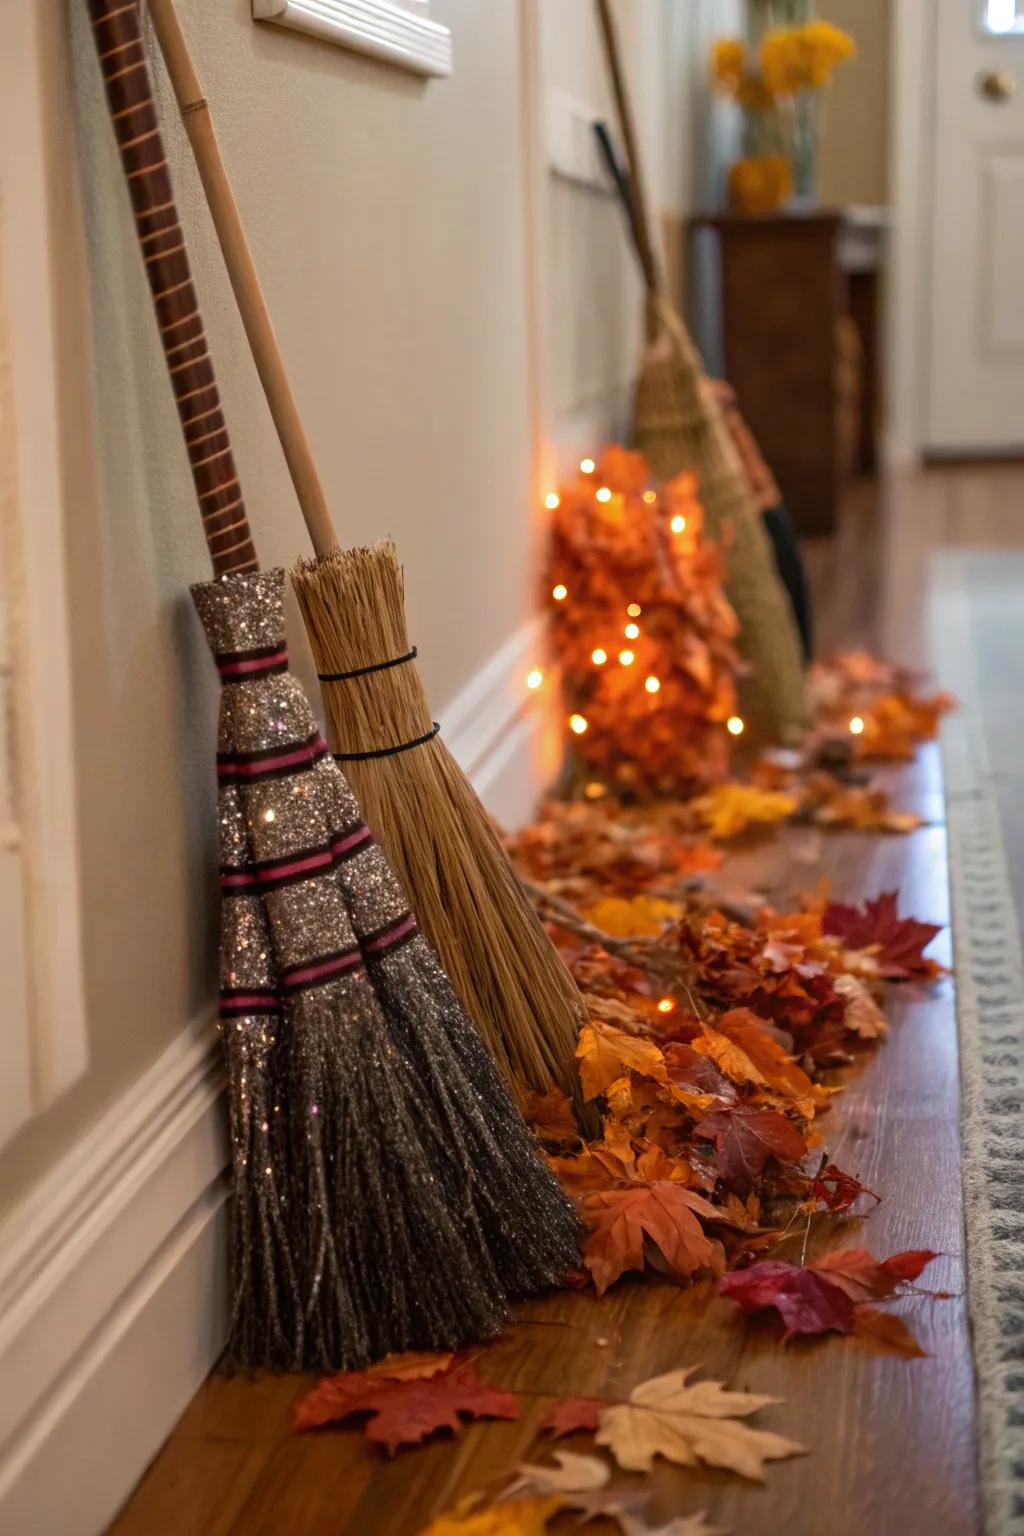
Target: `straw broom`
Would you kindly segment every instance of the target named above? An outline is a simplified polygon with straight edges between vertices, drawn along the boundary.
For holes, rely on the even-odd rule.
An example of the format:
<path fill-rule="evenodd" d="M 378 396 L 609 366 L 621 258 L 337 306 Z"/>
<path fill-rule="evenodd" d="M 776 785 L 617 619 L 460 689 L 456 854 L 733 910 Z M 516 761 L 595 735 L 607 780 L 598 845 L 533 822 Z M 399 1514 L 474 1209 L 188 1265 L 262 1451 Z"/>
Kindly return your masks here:
<path fill-rule="evenodd" d="M 243 1366 L 356 1365 L 395 1349 L 457 1347 L 501 1327 L 510 1298 L 551 1284 L 578 1258 L 578 1225 L 435 958 L 418 932 L 404 896 L 317 730 L 309 704 L 286 664 L 282 571 L 259 572 L 196 298 L 153 103 L 137 4 L 116 0 L 86 0 L 217 579 L 192 589 L 223 683 L 218 749 L 222 892 L 221 1021 L 229 1070 L 233 1176 L 231 1357 Z"/>
<path fill-rule="evenodd" d="M 730 539 L 726 588 L 740 623 L 739 645 L 751 672 L 740 684 L 741 708 L 755 734 L 782 741 L 797 740 L 810 723 L 810 706 L 793 617 L 774 568 L 770 544 L 721 409 L 705 375 L 700 357 L 667 293 L 663 272 L 652 238 L 632 110 L 623 71 L 618 36 L 608 0 L 594 0 L 627 159 L 629 221 L 646 291 L 647 343 L 641 361 L 634 406 L 635 443 L 660 479 L 669 479 L 686 468 L 696 471 L 709 534 L 717 540 Z"/>
<path fill-rule="evenodd" d="M 341 549 L 307 440 L 302 427 L 201 89 L 171 0 L 149 0 L 149 8 L 197 161 L 239 308 L 315 552 L 291 573 L 321 679 L 330 743 L 452 982 L 517 1095 L 546 1091 L 554 1081 L 579 1103 L 574 1056 L 581 1016 L 579 991 L 554 950 L 469 781 L 445 747 L 430 714 L 406 627 L 403 578 L 394 545 L 387 541 L 365 548 Z"/>

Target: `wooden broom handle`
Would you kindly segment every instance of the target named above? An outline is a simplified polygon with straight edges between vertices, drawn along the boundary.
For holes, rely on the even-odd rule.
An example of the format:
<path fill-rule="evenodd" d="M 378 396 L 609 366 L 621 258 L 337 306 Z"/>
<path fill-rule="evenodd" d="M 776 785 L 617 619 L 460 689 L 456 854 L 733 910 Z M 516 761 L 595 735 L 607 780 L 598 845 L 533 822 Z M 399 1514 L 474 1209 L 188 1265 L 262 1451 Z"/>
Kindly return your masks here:
<path fill-rule="evenodd" d="M 300 417 L 236 203 L 224 165 L 209 108 L 202 91 L 172 0 L 148 0 L 148 7 L 195 158 L 248 340 L 305 522 L 316 553 L 323 556 L 339 546 L 326 497 Z"/>
<path fill-rule="evenodd" d="M 155 106 L 141 28 L 138 0 L 86 0 L 112 121 L 126 179 L 164 351 L 198 498 L 203 527 L 215 575 L 259 568 L 187 256 Z"/>
<path fill-rule="evenodd" d="M 632 107 L 624 76 L 618 35 L 609 0 L 596 0 L 596 6 L 627 162 L 631 223 L 644 280 L 649 293 L 653 296 L 662 295 L 664 284 L 651 234 Z"/>

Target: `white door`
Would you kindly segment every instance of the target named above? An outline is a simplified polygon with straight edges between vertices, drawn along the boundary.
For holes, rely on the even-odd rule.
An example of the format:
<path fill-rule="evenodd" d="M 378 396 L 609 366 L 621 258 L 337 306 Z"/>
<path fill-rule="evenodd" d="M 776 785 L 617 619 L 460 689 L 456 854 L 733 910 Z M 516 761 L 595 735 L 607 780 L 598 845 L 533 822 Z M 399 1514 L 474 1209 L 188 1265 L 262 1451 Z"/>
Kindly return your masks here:
<path fill-rule="evenodd" d="M 934 0 L 933 203 L 925 448 L 935 452 L 994 453 L 1024 450 L 1024 0 Z"/>

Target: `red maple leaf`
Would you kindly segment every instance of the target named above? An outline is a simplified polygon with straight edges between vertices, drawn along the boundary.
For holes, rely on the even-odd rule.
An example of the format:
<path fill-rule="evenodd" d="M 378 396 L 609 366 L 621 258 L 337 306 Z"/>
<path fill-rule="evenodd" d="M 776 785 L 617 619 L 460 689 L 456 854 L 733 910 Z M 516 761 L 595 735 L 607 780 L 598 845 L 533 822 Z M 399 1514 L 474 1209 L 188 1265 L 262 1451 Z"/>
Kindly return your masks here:
<path fill-rule="evenodd" d="M 665 1065 L 671 1082 L 678 1087 L 695 1092 L 714 1095 L 728 1102 L 736 1099 L 736 1089 L 719 1071 L 713 1062 L 684 1042 L 675 1041 L 664 1048 Z"/>
<path fill-rule="evenodd" d="M 400 1445 L 418 1443 L 440 1429 L 459 1430 L 462 1417 L 517 1419 L 521 1413 L 514 1394 L 481 1383 L 472 1364 L 457 1357 L 448 1367 L 424 1379 L 385 1379 L 371 1367 L 368 1371 L 342 1373 L 325 1378 L 297 1404 L 293 1424 L 296 1433 L 345 1420 L 359 1413 L 372 1415 L 365 1427 L 366 1439 L 384 1445 L 391 1456 Z"/>
<path fill-rule="evenodd" d="M 843 1248 L 827 1254 L 813 1266 L 833 1284 L 841 1288 L 853 1302 L 878 1300 L 893 1295 L 902 1284 L 916 1280 L 923 1270 L 937 1255 L 931 1250 L 911 1250 L 879 1262 L 868 1250 L 861 1248 Z"/>
<path fill-rule="evenodd" d="M 720 1282 L 720 1294 L 737 1303 L 745 1312 L 754 1313 L 773 1308 L 777 1310 L 786 1326 L 784 1341 L 798 1334 L 813 1335 L 832 1330 L 847 1334 L 854 1329 L 854 1306 L 844 1290 L 811 1267 L 804 1268 L 782 1261 L 767 1260 L 725 1275 Z"/>
<path fill-rule="evenodd" d="M 601 1400 L 584 1397 L 567 1397 L 556 1402 L 539 1426 L 539 1432 L 559 1437 L 583 1430 L 592 1431 L 597 1428 L 599 1411 L 608 1404 Z"/>
<path fill-rule="evenodd" d="M 797 1128 L 783 1115 L 771 1110 L 752 1108 L 726 1109 L 707 1115 L 696 1127 L 694 1133 L 697 1137 L 713 1141 L 716 1148 L 716 1169 L 724 1181 L 732 1187 L 745 1192 L 763 1172 L 767 1160 L 772 1155 L 785 1164 L 797 1163 L 807 1152 L 806 1141 Z"/>
<path fill-rule="evenodd" d="M 861 1194 L 869 1196 L 877 1202 L 881 1197 L 869 1189 L 854 1177 L 840 1169 L 833 1163 L 829 1162 L 815 1175 L 809 1194 L 809 1202 L 822 1204 L 832 1214 L 842 1214 L 850 1210 Z"/>
<path fill-rule="evenodd" d="M 598 1295 L 602 1295 L 626 1270 L 643 1270 L 645 1239 L 650 1239 L 660 1251 L 672 1273 L 685 1279 L 700 1269 L 718 1267 L 721 1251 L 718 1244 L 707 1238 L 696 1215 L 712 1221 L 717 1215 L 714 1205 L 678 1183 L 661 1180 L 645 1186 L 595 1192 L 583 1202 L 584 1217 L 591 1229 L 584 1243 L 584 1262 L 592 1274 Z"/>
<path fill-rule="evenodd" d="M 937 962 L 925 958 L 922 951 L 941 931 L 940 926 L 899 917 L 897 907 L 897 892 L 882 892 L 876 899 L 866 901 L 862 909 L 835 903 L 826 908 L 822 920 L 823 932 L 841 939 L 846 948 L 854 950 L 876 947 L 880 975 L 888 979 L 932 979 L 942 971 Z"/>

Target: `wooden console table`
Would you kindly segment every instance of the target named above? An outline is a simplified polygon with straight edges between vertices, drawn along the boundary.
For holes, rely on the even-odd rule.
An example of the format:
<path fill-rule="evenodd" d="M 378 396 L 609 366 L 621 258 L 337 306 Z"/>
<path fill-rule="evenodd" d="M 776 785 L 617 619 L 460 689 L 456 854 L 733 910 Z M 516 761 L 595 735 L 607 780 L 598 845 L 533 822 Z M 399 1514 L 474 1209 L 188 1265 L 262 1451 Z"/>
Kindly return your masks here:
<path fill-rule="evenodd" d="M 822 534 L 832 530 L 843 485 L 854 471 L 873 468 L 876 413 L 878 282 L 885 213 L 879 209 L 851 209 L 754 217 L 732 214 L 697 216 L 689 222 L 691 235 L 714 240 L 719 278 L 721 346 L 725 375 L 735 389 L 741 409 L 779 482 L 784 497 L 801 534 Z"/>

